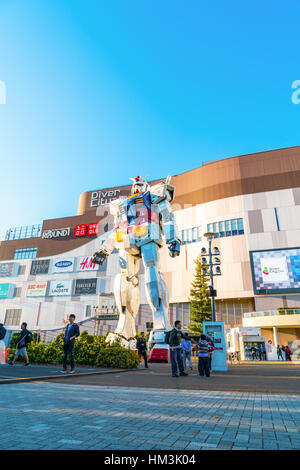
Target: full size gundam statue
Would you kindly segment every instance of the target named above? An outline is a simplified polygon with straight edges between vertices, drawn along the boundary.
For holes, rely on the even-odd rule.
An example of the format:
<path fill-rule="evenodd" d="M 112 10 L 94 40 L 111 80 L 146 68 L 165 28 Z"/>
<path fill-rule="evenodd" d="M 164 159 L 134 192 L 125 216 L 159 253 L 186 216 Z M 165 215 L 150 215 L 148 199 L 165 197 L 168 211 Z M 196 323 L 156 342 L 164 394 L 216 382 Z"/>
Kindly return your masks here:
<path fill-rule="evenodd" d="M 153 324 L 154 330 L 165 330 L 169 328 L 168 315 L 169 294 L 167 285 L 160 270 L 159 263 L 159 250 L 163 245 L 164 239 L 168 246 L 170 257 L 177 257 L 180 253 L 180 242 L 170 204 L 174 197 L 175 187 L 170 184 L 170 176 L 164 181 L 152 187 L 141 177 L 137 176 L 133 181 L 131 195 L 126 198 L 121 198 L 110 202 L 110 211 L 114 218 L 114 226 L 110 235 L 97 252 L 93 256 L 93 262 L 102 265 L 115 248 L 119 251 L 119 260 L 121 273 L 116 276 L 114 286 L 115 301 L 119 312 L 119 320 L 115 332 L 109 335 L 110 342 L 117 337 L 122 337 L 121 342 L 125 345 L 129 344 L 136 334 L 135 320 L 140 304 L 139 279 L 138 275 L 140 262 L 142 258 L 145 272 L 145 283 L 147 299 L 153 313 Z"/>

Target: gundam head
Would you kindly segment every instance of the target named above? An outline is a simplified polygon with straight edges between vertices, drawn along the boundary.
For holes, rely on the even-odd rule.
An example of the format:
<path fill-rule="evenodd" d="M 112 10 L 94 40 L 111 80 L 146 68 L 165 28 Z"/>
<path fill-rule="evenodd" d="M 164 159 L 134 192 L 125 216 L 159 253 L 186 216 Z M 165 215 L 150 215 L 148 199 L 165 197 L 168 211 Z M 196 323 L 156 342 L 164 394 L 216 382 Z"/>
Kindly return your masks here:
<path fill-rule="evenodd" d="M 137 178 L 130 178 L 133 182 L 131 190 L 131 194 L 137 194 L 141 192 L 145 192 L 145 191 L 149 190 L 149 185 L 143 177 L 139 176 L 135 177 Z"/>

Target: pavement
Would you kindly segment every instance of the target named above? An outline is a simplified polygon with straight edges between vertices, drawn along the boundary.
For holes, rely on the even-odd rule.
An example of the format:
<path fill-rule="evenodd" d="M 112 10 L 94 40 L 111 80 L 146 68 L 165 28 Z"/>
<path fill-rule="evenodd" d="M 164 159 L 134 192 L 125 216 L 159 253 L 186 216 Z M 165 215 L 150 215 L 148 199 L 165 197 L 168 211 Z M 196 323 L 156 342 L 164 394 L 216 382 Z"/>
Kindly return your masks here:
<path fill-rule="evenodd" d="M 193 371 L 188 371 L 189 377 L 173 378 L 171 375 L 170 364 L 154 363 L 150 363 L 148 369 L 131 370 L 124 374 L 113 374 L 69 377 L 68 383 L 104 386 L 117 386 L 166 389 L 204 390 L 269 393 L 290 394 L 300 394 L 300 366 L 286 364 L 284 365 L 254 363 L 229 365 L 227 372 L 213 372 L 209 379 L 202 379 L 198 377 L 196 362 Z M 61 382 L 60 377 L 54 377 L 53 382 Z"/>
<path fill-rule="evenodd" d="M 75 373 L 71 374 L 69 368 L 67 373 L 61 373 L 62 365 L 39 365 L 33 364 L 25 367 L 23 363 L 18 362 L 13 366 L 6 364 L 0 364 L 0 385 L 6 383 L 31 382 L 31 381 L 52 380 L 58 377 L 60 377 L 62 381 L 71 377 L 83 377 L 95 375 L 109 374 L 126 372 L 128 370 L 122 369 L 98 368 L 94 367 L 82 366 L 76 368 Z"/>
<path fill-rule="evenodd" d="M 51 381 L 5 384 L 0 385 L 0 449 L 11 450 L 57 450 L 168 450 L 247 450 L 272 449 L 287 450 L 300 449 L 300 395 L 285 395 L 248 392 L 233 392 L 197 390 L 148 388 L 74 384 L 69 381 L 58 383 Z M 203 385 L 211 379 L 199 379 Z"/>

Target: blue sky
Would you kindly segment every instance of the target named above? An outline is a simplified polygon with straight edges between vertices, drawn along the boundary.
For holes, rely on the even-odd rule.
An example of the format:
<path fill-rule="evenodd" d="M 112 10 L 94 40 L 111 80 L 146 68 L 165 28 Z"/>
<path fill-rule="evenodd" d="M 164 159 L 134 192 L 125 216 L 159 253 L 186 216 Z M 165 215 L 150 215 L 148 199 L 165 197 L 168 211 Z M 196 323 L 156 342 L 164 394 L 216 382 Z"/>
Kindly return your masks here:
<path fill-rule="evenodd" d="M 0 137 L 1 177 L 0 193 L 1 239 L 9 227 L 41 222 L 45 219 L 76 214 L 79 194 L 84 191 L 125 184 L 137 173 L 153 179 L 169 174 L 175 174 L 197 167 L 204 161 L 299 144 L 300 105 L 291 104 L 292 82 L 300 78 L 298 49 L 300 8 L 298 1 L 217 1 L 213 2 L 166 0 L 71 0 L 0 0 L 0 78 L 6 85 L 6 105 L 0 105 Z"/>

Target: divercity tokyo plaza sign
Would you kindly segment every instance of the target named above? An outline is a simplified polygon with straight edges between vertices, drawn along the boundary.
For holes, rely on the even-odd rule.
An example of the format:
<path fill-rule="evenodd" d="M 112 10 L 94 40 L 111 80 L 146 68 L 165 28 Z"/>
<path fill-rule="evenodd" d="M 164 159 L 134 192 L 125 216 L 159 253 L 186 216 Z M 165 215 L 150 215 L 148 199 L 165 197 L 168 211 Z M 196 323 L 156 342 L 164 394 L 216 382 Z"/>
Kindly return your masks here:
<path fill-rule="evenodd" d="M 92 192 L 91 199 L 90 207 L 95 207 L 100 206 L 107 205 L 113 200 L 117 199 L 120 195 L 120 189 L 116 189 L 114 190 L 104 190 L 96 191 Z"/>

